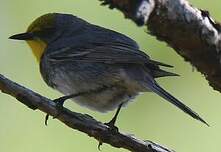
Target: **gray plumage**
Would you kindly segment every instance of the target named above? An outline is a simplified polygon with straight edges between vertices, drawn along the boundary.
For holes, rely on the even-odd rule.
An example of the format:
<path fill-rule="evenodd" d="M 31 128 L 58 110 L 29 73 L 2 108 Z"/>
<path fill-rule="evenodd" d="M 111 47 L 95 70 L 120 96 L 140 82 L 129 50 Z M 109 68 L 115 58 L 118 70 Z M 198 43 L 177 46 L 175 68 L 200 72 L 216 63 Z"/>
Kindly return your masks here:
<path fill-rule="evenodd" d="M 149 56 L 140 50 L 136 42 L 124 35 L 89 23 L 72 15 L 64 14 L 52 14 L 56 16 L 53 26 L 47 28 L 44 34 L 44 27 L 41 27 L 42 31 L 37 33 L 37 36 L 45 41 L 48 45 L 42 57 L 41 56 L 40 69 L 41 73 L 46 83 L 53 88 L 58 90 L 64 94 L 69 95 L 79 93 L 87 93 L 74 98 L 73 100 L 82 105 L 97 111 L 104 112 L 115 109 L 122 103 L 126 103 L 137 96 L 141 92 L 154 92 L 182 110 L 194 118 L 206 124 L 207 124 L 199 115 L 160 87 L 154 79 L 159 77 L 170 76 L 176 76 L 176 74 L 164 71 L 159 66 L 171 67 L 172 66 L 151 60 Z"/>

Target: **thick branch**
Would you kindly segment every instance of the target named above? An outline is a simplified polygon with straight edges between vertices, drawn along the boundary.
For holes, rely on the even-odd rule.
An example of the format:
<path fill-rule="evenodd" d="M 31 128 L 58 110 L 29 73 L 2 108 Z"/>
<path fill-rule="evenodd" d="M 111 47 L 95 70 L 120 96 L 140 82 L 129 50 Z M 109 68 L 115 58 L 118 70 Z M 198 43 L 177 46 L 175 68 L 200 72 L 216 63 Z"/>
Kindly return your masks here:
<path fill-rule="evenodd" d="M 185 0 L 118 0 L 103 0 L 103 4 L 108 4 L 112 8 L 116 7 L 124 13 L 126 17 L 131 19 L 139 25 L 146 25 L 150 33 L 151 34 L 157 37 L 157 39 L 167 42 L 169 45 L 175 49 L 177 53 L 183 57 L 199 70 L 200 72 L 204 74 L 210 85 L 216 90 L 221 91 L 221 34 L 221 25 L 213 20 L 212 19 L 207 11 L 200 10 L 192 6 Z"/>
<path fill-rule="evenodd" d="M 71 110 L 64 109 L 58 116 L 57 115 L 58 111 L 56 108 L 55 103 L 51 100 L 36 93 L 10 80 L 6 78 L 0 74 L 0 90 L 4 93 L 8 94 L 16 98 L 16 99 L 30 108 L 34 110 L 38 109 L 41 111 L 51 115 L 52 116 L 56 116 L 56 118 L 71 128 L 76 129 L 80 131 L 85 133 L 101 142 L 107 143 L 115 147 L 120 148 L 124 148 L 134 152 L 171 152 L 173 151 L 163 147 L 150 141 L 143 141 L 134 137 L 133 136 L 118 132 L 114 132 L 110 130 L 107 126 L 102 123 L 97 121 L 89 115 L 69 111 Z"/>

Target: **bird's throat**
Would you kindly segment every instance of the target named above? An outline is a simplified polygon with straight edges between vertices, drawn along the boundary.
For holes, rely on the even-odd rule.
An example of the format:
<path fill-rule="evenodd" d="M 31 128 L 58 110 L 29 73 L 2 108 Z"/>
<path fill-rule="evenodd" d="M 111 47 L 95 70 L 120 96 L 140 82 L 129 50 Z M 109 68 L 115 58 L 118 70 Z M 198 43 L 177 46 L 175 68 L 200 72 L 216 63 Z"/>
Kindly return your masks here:
<path fill-rule="evenodd" d="M 44 41 L 38 40 L 28 40 L 27 42 L 30 47 L 31 47 L 32 51 L 36 58 L 39 63 L 41 58 L 41 57 L 43 54 L 47 45 Z"/>

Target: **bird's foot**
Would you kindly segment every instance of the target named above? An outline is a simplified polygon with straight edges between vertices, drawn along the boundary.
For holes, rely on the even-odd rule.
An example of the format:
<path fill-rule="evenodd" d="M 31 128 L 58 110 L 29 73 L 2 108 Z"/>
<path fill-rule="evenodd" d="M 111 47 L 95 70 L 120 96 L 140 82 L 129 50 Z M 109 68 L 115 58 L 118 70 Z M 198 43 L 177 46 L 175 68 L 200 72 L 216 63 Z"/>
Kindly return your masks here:
<path fill-rule="evenodd" d="M 110 128 L 108 128 L 111 132 L 112 133 L 118 133 L 119 132 L 118 127 L 115 126 L 115 121 L 117 120 L 113 119 L 107 123 L 103 123 Z M 101 151 L 101 147 L 103 143 L 104 142 L 99 141 L 98 148 L 99 151 Z"/>
<path fill-rule="evenodd" d="M 104 142 L 99 141 L 98 147 L 97 147 L 99 151 L 101 151 L 101 147 L 103 143 Z"/>
<path fill-rule="evenodd" d="M 115 121 L 112 120 L 107 123 L 103 123 L 107 126 L 108 126 L 111 131 L 112 132 L 113 132 L 117 133 L 118 131 L 118 127 L 115 126 Z"/>
<path fill-rule="evenodd" d="M 66 97 L 66 96 L 62 97 L 52 100 L 56 103 L 56 108 L 58 112 L 56 115 L 56 116 L 53 117 L 53 119 L 57 118 L 60 114 L 62 112 L 64 103 L 67 98 Z M 45 119 L 45 124 L 47 127 L 49 116 L 49 114 L 46 114 Z"/>

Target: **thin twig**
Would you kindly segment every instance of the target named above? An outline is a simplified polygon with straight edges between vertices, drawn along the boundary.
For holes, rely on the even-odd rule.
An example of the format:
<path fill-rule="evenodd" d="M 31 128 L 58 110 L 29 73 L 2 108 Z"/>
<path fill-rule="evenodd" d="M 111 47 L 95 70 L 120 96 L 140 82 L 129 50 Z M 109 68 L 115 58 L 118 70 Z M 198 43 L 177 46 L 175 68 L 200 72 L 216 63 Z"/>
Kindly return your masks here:
<path fill-rule="evenodd" d="M 55 118 L 59 120 L 71 128 L 76 129 L 80 131 L 85 133 L 91 137 L 93 137 L 100 142 L 106 143 L 118 148 L 124 148 L 134 152 L 171 152 L 173 151 L 163 147 L 150 141 L 144 141 L 136 138 L 128 134 L 117 132 L 113 132 L 109 127 L 102 123 L 96 120 L 92 117 L 90 115 L 74 112 L 67 109 L 60 111 L 57 110 L 55 103 L 51 100 L 36 93 L 31 90 L 24 87 L 6 78 L 0 74 L 0 90 L 4 93 L 8 94 L 16 98 L 17 100 L 33 110 L 37 109 L 48 114 L 52 116 L 58 116 Z M 59 111 L 59 116 L 56 115 Z"/>

